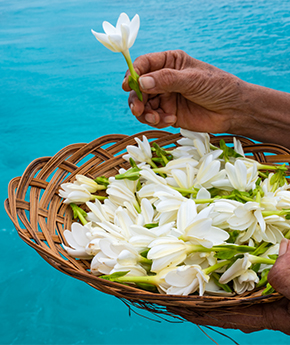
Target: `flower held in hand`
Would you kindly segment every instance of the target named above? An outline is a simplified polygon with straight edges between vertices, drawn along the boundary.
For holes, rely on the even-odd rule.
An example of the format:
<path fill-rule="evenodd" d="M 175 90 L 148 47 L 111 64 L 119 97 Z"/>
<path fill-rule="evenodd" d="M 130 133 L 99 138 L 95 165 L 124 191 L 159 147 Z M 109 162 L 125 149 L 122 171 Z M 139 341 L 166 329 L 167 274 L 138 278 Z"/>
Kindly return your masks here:
<path fill-rule="evenodd" d="M 105 20 L 103 23 L 103 28 L 106 33 L 98 33 L 93 30 L 91 30 L 93 34 L 99 42 L 109 49 L 114 52 L 121 52 L 125 58 L 129 68 L 131 75 L 129 78 L 129 84 L 132 89 L 137 93 L 139 99 L 142 101 L 142 94 L 139 88 L 138 80 L 139 76 L 134 70 L 132 62 L 129 51 L 129 47 L 130 49 L 134 43 L 138 33 L 140 25 L 140 19 L 137 13 L 131 21 L 126 13 L 121 13 L 118 19 L 117 23 L 115 27 Z"/>

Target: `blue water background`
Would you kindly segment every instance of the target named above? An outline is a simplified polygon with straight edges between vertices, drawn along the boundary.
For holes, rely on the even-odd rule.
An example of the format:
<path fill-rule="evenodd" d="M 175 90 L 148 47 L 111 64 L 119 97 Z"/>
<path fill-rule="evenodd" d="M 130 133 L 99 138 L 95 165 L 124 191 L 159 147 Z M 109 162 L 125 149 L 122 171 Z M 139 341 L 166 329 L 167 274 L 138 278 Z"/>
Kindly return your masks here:
<path fill-rule="evenodd" d="M 131 52 L 133 59 L 144 53 L 173 49 L 183 49 L 192 56 L 207 62 L 236 75 L 247 81 L 290 93 L 290 17 L 290 1 L 270 1 L 181 0 L 177 1 L 161 0 L 120 1 L 64 0 L 0 0 L 0 136 L 1 140 L 0 161 L 0 189 L 2 206 L 7 194 L 7 187 L 9 180 L 22 174 L 26 166 L 35 158 L 54 154 L 63 147 L 72 143 L 87 142 L 105 134 L 117 133 L 132 134 L 150 128 L 131 117 L 127 104 L 127 94 L 120 88 L 126 68 L 122 55 L 111 52 L 98 43 L 90 32 L 91 27 L 100 33 L 102 20 L 115 24 L 120 13 L 124 11 L 132 18 L 137 12 L 141 18 L 141 29 Z M 5 212 L 1 207 L 0 246 L 1 259 L 0 274 L 0 344 L 214 344 L 194 325 L 189 323 L 177 324 L 153 322 L 136 315 L 129 316 L 128 309 L 121 301 L 97 291 L 84 283 L 67 276 L 54 269 L 20 239 Z M 289 337 L 278 332 L 266 331 L 246 335 L 240 331 L 228 330 L 224 332 L 242 344 L 290 344 Z M 232 344 L 229 340 L 208 331 L 219 344 Z"/>

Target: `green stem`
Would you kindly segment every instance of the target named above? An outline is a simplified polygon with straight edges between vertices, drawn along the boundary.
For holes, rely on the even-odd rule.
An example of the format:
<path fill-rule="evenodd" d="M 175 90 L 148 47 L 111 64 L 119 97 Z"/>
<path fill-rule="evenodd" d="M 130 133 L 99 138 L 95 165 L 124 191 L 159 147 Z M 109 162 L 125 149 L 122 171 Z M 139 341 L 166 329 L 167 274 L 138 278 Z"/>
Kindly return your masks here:
<path fill-rule="evenodd" d="M 91 195 L 92 199 L 104 200 L 108 198 L 109 197 L 96 195 Z"/>
<path fill-rule="evenodd" d="M 269 170 L 278 170 L 287 171 L 287 168 L 284 166 L 277 166 L 267 165 L 259 164 L 258 167 L 259 171 L 260 169 Z"/>
<path fill-rule="evenodd" d="M 255 251 L 256 249 L 257 248 L 245 245 L 234 245 L 230 244 L 224 245 L 214 246 L 210 248 L 207 248 L 201 245 L 198 245 L 188 244 L 188 248 L 187 253 L 188 254 L 196 252 L 210 252 L 229 251 L 235 251 L 238 253 L 250 253 Z M 181 236 L 178 238 L 184 241 L 186 241 L 189 239 L 185 237 L 187 236 Z"/>
<path fill-rule="evenodd" d="M 156 276 L 128 276 L 126 275 L 115 279 L 114 281 L 122 283 L 127 283 L 131 282 L 138 283 L 144 283 L 148 284 L 157 285 Z"/>
<path fill-rule="evenodd" d="M 195 194 L 196 196 L 197 192 L 195 189 L 191 189 L 176 187 L 171 186 L 171 188 L 181 193 L 191 194 Z"/>
<path fill-rule="evenodd" d="M 260 204 L 261 200 L 261 195 L 260 191 L 258 191 L 256 197 L 256 202 Z"/>
<path fill-rule="evenodd" d="M 123 55 L 129 68 L 132 78 L 137 81 L 139 77 L 139 76 L 134 69 L 130 54 L 129 50 L 124 51 L 126 52 L 122 52 Z"/>
<path fill-rule="evenodd" d="M 264 248 L 270 243 L 264 242 L 262 244 L 258 246 L 254 252 L 251 254 L 256 255 L 260 255 L 264 253 L 267 249 L 268 248 Z"/>
<path fill-rule="evenodd" d="M 146 264 L 151 265 L 152 264 L 152 260 L 146 258 L 140 255 L 139 258 L 139 260 L 138 261 L 142 264 Z"/>
<path fill-rule="evenodd" d="M 134 203 L 134 206 L 136 210 L 140 215 L 141 211 L 141 208 L 137 200 L 136 199 L 136 203 Z"/>
<path fill-rule="evenodd" d="M 209 268 L 203 270 L 206 275 L 207 273 L 207 275 L 222 267 L 231 263 L 233 261 L 231 260 L 226 260 L 221 262 L 220 262 L 210 267 L 207 267 Z"/>
<path fill-rule="evenodd" d="M 276 260 L 271 259 L 267 258 L 259 257 L 254 255 L 250 255 L 250 260 L 252 264 L 267 264 L 274 265 L 274 264 Z"/>
<path fill-rule="evenodd" d="M 272 210 L 274 211 L 262 211 L 263 218 L 264 217 L 275 215 L 281 216 L 286 215 L 290 213 L 290 210 L 286 210 L 276 211 Z"/>
<path fill-rule="evenodd" d="M 86 225 L 88 223 L 84 217 L 81 213 L 82 212 L 79 212 L 78 210 L 76 211 L 79 219 L 83 225 Z"/>

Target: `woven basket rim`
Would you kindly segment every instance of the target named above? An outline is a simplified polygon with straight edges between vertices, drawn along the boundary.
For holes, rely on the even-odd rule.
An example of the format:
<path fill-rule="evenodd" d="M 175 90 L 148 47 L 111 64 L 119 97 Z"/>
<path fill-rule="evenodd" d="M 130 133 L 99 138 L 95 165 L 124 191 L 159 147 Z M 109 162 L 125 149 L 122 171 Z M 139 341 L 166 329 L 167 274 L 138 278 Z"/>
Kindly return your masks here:
<path fill-rule="evenodd" d="M 70 228 L 72 221 L 72 213 L 69 205 L 63 204 L 62 199 L 57 195 L 61 183 L 72 181 L 76 174 L 83 174 L 89 177 L 106 176 L 114 176 L 120 167 L 128 168 L 128 163 L 122 157 L 126 146 L 135 144 L 135 136 L 140 138 L 144 135 L 150 140 L 154 140 L 161 146 L 170 146 L 175 147 L 182 135 L 159 130 L 151 130 L 130 135 L 114 134 L 102 136 L 89 143 L 80 143 L 68 145 L 51 157 L 41 157 L 36 159 L 29 164 L 22 175 L 11 180 L 8 186 L 8 197 L 5 201 L 5 209 L 13 223 L 21 239 L 36 251 L 41 257 L 58 270 L 75 278 L 83 281 L 100 291 L 120 298 L 149 311 L 166 313 L 166 308 L 180 306 L 190 309 L 204 311 L 218 309 L 228 310 L 237 307 L 247 307 L 254 304 L 271 302 L 282 298 L 283 296 L 276 292 L 266 296 L 261 296 L 261 288 L 243 294 L 228 297 L 224 296 L 203 296 L 191 295 L 187 296 L 165 295 L 154 293 L 102 279 L 88 272 L 89 266 L 88 261 L 75 259 L 69 256 L 61 245 L 65 240 L 63 234 L 64 228 Z M 280 145 L 268 143 L 257 143 L 250 139 L 239 136 L 234 136 L 241 141 L 245 152 L 261 163 L 273 164 L 286 163 L 289 175 L 290 150 Z M 217 144 L 221 138 L 228 142 L 232 142 L 233 135 L 211 135 L 211 142 Z"/>

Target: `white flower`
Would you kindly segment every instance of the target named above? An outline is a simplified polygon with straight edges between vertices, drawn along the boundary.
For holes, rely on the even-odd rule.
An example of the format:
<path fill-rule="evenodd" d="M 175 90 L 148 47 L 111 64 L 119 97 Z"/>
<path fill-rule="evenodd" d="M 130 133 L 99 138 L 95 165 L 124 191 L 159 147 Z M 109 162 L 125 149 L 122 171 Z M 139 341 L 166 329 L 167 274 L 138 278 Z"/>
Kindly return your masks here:
<path fill-rule="evenodd" d="M 196 132 L 191 131 L 183 129 L 181 129 L 180 132 L 183 137 L 185 137 L 179 140 L 178 139 L 178 144 L 188 146 L 194 146 L 196 149 L 200 157 L 202 157 L 206 154 L 210 152 L 210 137 L 208 133 Z"/>
<path fill-rule="evenodd" d="M 216 252 L 195 252 L 188 255 L 184 262 L 187 265 L 198 265 L 202 267 L 202 269 L 204 269 L 214 265 L 217 263 L 217 259 L 214 257 L 215 253 Z"/>
<path fill-rule="evenodd" d="M 255 288 L 255 284 L 259 282 L 259 279 L 255 271 L 249 269 L 243 273 L 238 277 L 233 279 L 233 285 L 234 289 L 237 294 L 241 294 L 245 292 L 246 291 L 250 291 L 254 289 Z"/>
<path fill-rule="evenodd" d="M 231 229 L 235 230 L 239 230 L 241 231 L 246 230 L 244 234 L 239 239 L 240 242 L 245 242 L 249 240 L 253 235 L 255 231 L 258 223 L 260 225 L 261 231 L 265 232 L 266 224 L 265 226 L 265 221 L 262 215 L 262 209 L 259 203 L 253 202 L 248 202 L 245 204 L 243 204 L 237 207 L 234 212 L 234 215 L 229 218 L 228 222 Z"/>
<path fill-rule="evenodd" d="M 143 166 L 141 171 L 139 172 L 142 177 L 143 178 L 148 182 L 150 182 L 154 184 L 161 185 L 167 185 L 166 179 L 162 178 L 164 177 L 159 176 L 148 166 Z"/>
<path fill-rule="evenodd" d="M 65 198 L 64 203 L 69 204 L 71 203 L 80 204 L 84 203 L 92 199 L 92 195 L 91 194 L 87 189 L 82 186 L 72 183 L 64 183 L 60 185 L 62 189 L 59 190 L 59 196 L 63 198 Z"/>
<path fill-rule="evenodd" d="M 138 15 L 136 14 L 131 22 L 127 14 L 121 13 L 118 19 L 116 27 L 115 27 L 106 21 L 103 22 L 103 28 L 106 33 L 98 33 L 93 30 L 91 30 L 94 35 L 99 42 L 109 49 L 114 52 L 126 52 L 134 43 L 137 36 L 140 25 L 140 20 Z"/>
<path fill-rule="evenodd" d="M 97 274 L 103 273 L 104 274 L 110 274 L 113 269 L 117 263 L 120 265 L 136 265 L 138 261 L 139 255 L 137 251 L 133 246 L 126 242 L 122 241 L 117 241 L 111 238 L 104 238 L 99 241 L 100 252 L 92 259 L 91 265 L 91 269 L 92 273 Z"/>
<path fill-rule="evenodd" d="M 96 199 L 94 203 L 90 202 L 86 202 L 86 204 L 88 207 L 92 212 L 87 214 L 89 215 L 88 219 L 91 221 L 98 222 L 105 221 L 109 221 L 110 219 L 108 215 L 106 214 L 105 210 L 99 200 Z"/>
<path fill-rule="evenodd" d="M 66 229 L 63 233 L 63 234 L 70 247 L 67 246 L 63 244 L 64 249 L 69 253 L 72 257 L 82 259 L 91 259 L 93 255 L 89 255 L 86 250 L 86 246 L 87 246 L 90 240 L 86 233 L 90 231 L 90 223 L 87 223 L 86 226 L 82 226 L 80 223 L 74 222 L 71 226 L 71 231 Z"/>
<path fill-rule="evenodd" d="M 173 169 L 181 169 L 185 170 L 187 167 L 189 165 L 193 167 L 195 167 L 198 165 L 198 161 L 187 157 L 182 157 L 180 158 L 174 159 L 169 161 L 166 165 L 165 167 L 158 168 L 158 171 L 163 173 L 170 174 Z"/>
<path fill-rule="evenodd" d="M 75 182 L 76 184 L 81 186 L 88 190 L 91 193 L 95 193 L 96 191 L 105 189 L 105 187 L 95 182 L 94 180 L 83 175 L 76 175 L 76 180 Z"/>
<path fill-rule="evenodd" d="M 234 137 L 233 136 L 234 150 L 234 151 L 242 156 L 245 156 L 244 151 L 242 146 L 241 141 Z"/>
<path fill-rule="evenodd" d="M 118 262 L 110 272 L 110 274 L 117 272 L 129 272 L 125 275 L 128 276 L 145 276 L 147 275 L 147 271 L 141 266 L 138 264 L 130 264 L 124 265 L 126 264 L 120 264 Z"/>
<path fill-rule="evenodd" d="M 163 187 L 157 189 L 154 195 L 154 196 L 158 198 L 159 199 L 155 203 L 156 208 L 160 215 L 159 219 L 159 223 L 160 225 L 168 223 L 176 220 L 177 213 L 179 209 L 183 202 L 184 202 L 189 199 L 182 196 L 182 194 L 175 190 L 169 187 Z"/>
<path fill-rule="evenodd" d="M 179 295 L 188 295 L 198 290 L 200 296 L 204 295 L 205 285 L 209 280 L 209 276 L 206 274 L 204 272 L 199 265 L 183 265 L 172 270 L 167 273 L 164 278 L 163 278 L 170 287 L 166 290 L 166 294 Z"/>
<path fill-rule="evenodd" d="M 109 200 L 114 204 L 118 206 L 124 206 L 124 203 L 127 202 L 132 203 L 135 207 L 139 208 L 139 206 L 135 196 L 136 189 L 136 185 L 137 185 L 136 181 L 131 181 L 126 179 L 120 180 L 116 180 L 113 178 L 109 179 L 110 183 L 107 189 L 107 193 L 109 196 Z"/>
<path fill-rule="evenodd" d="M 213 154 L 208 154 L 202 162 L 197 174 L 196 177 L 195 181 L 194 186 L 198 188 L 204 187 L 205 189 L 210 188 L 214 186 L 213 182 L 224 178 L 225 176 L 225 171 L 223 170 L 220 171 L 221 164 L 220 161 L 214 159 L 214 158 Z"/>
<path fill-rule="evenodd" d="M 150 164 L 152 156 L 151 148 L 147 138 L 143 134 L 143 142 L 138 138 L 136 136 L 135 141 L 137 142 L 138 146 L 138 147 L 132 145 L 128 145 L 127 148 L 128 154 L 124 155 L 123 158 L 128 161 L 131 157 L 132 158 L 138 163 L 145 162 Z"/>
<path fill-rule="evenodd" d="M 194 169 L 191 165 L 187 164 L 185 169 L 184 170 L 180 169 L 173 169 L 171 170 L 172 178 L 168 178 L 166 179 L 168 183 L 169 184 L 175 187 L 183 188 L 188 189 L 192 187 L 194 183 L 195 173 L 196 175 L 196 169 Z"/>
<path fill-rule="evenodd" d="M 181 235 L 182 239 L 189 241 L 194 244 L 198 244 L 210 249 L 214 245 L 218 245 L 223 243 L 229 238 L 229 234 L 225 231 L 219 228 L 212 226 L 212 220 L 209 215 L 213 209 L 212 205 L 208 206 L 198 213 L 197 212 L 196 205 L 193 200 L 189 199 L 181 205 L 177 215 L 177 230 Z"/>
<path fill-rule="evenodd" d="M 244 258 L 237 259 L 222 275 L 218 281 L 222 284 L 226 284 L 233 279 L 245 273 L 250 267 L 252 265 L 249 254 L 245 253 Z"/>
<path fill-rule="evenodd" d="M 133 245 L 134 247 L 138 249 L 139 252 L 146 250 L 151 242 L 152 242 L 157 238 L 163 236 L 169 235 L 173 226 L 173 222 L 161 226 L 155 227 L 151 229 L 144 228 L 143 226 L 133 225 L 129 228 L 131 228 L 132 236 L 129 241 L 129 243 Z"/>
<path fill-rule="evenodd" d="M 169 235 L 158 238 L 149 244 L 148 246 L 150 249 L 148 253 L 147 258 L 153 261 L 151 269 L 152 272 L 157 272 L 169 267 L 175 266 L 183 262 L 186 258 L 187 254 L 190 250 L 190 246 L 189 246 L 183 241 L 173 236 Z"/>
<path fill-rule="evenodd" d="M 257 165 L 255 164 L 251 167 L 247 169 L 247 168 L 243 161 L 241 160 L 236 160 L 235 164 L 234 165 L 230 163 L 226 163 L 225 168 L 230 182 L 232 186 L 236 189 L 240 191 L 247 191 L 255 188 L 255 183 L 258 177 Z"/>
<path fill-rule="evenodd" d="M 281 209 L 286 208 L 290 209 L 290 191 L 286 190 L 282 190 L 280 189 L 275 192 L 275 196 L 277 197 L 278 201 L 277 208 Z"/>
<path fill-rule="evenodd" d="M 219 199 L 221 200 L 216 200 L 213 205 L 214 205 L 214 212 L 212 212 L 210 216 L 213 220 L 213 225 L 219 227 L 223 229 L 228 229 L 229 227 L 228 219 L 232 216 L 234 215 L 234 213 L 235 209 L 239 206 L 243 206 L 243 204 L 237 201 L 233 200 Z"/>
<path fill-rule="evenodd" d="M 258 223 L 254 233 L 252 235 L 253 238 L 259 243 L 263 241 L 272 243 L 273 244 L 280 243 L 283 237 L 284 237 L 283 233 L 284 231 L 289 229 L 290 228 L 290 224 L 285 220 L 285 218 L 277 216 L 278 215 L 273 215 L 265 217 L 264 218 L 265 224 L 265 228 L 266 229 L 262 228 Z"/>

